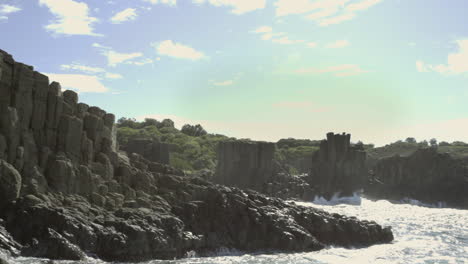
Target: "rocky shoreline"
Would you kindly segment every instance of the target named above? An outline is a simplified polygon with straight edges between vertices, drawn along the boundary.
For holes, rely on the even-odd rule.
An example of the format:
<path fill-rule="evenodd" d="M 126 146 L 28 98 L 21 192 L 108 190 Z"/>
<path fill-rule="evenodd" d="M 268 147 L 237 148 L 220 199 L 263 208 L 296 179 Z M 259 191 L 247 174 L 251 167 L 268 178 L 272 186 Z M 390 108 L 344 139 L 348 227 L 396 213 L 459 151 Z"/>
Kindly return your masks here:
<path fill-rule="evenodd" d="M 11 254 L 52 259 L 79 260 L 89 256 L 109 261 L 137 261 L 180 258 L 192 251 L 202 255 L 220 248 L 229 248 L 250 252 L 265 250 L 296 252 L 318 250 L 330 245 L 356 247 L 392 242 L 393 235 L 389 227 L 382 227 L 375 223 L 295 205 L 251 191 L 218 185 L 196 177 L 188 177 L 181 171 L 164 164 L 148 160 L 139 154 L 120 151 L 116 139 L 114 116 L 97 107 L 91 107 L 78 101 L 78 95 L 72 91 L 62 92 L 59 83 L 49 83 L 48 77 L 35 71 L 33 67 L 14 61 L 10 55 L 0 49 L 0 247 Z"/>

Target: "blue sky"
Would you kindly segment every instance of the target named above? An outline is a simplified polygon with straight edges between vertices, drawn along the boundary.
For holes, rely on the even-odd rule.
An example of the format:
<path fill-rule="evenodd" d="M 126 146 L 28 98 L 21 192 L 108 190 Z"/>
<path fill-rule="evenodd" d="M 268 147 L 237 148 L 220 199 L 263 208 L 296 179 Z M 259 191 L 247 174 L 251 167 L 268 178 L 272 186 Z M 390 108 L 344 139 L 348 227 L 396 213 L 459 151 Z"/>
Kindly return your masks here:
<path fill-rule="evenodd" d="M 0 0 L 0 48 L 14 55 L 16 60 L 29 64 L 62 84 L 63 88 L 79 91 L 81 101 L 98 106 L 121 117 L 143 117 L 172 118 L 179 127 L 185 123 L 200 123 L 209 131 L 239 137 L 273 141 L 287 137 L 321 139 L 329 131 L 352 133 L 354 141 L 362 140 L 380 145 L 411 136 L 420 140 L 434 138 L 448 141 L 461 140 L 468 141 L 468 18 L 468 2 L 464 0 L 181 0 Z"/>

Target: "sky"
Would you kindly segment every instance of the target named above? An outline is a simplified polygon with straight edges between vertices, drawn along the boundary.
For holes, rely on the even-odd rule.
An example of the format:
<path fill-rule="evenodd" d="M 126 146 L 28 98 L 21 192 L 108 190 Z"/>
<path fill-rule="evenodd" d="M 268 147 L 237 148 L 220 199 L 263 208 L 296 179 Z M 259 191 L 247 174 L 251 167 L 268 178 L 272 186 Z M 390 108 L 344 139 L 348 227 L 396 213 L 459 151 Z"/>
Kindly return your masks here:
<path fill-rule="evenodd" d="M 15 60 L 34 66 L 36 70 L 49 76 L 50 81 L 60 81 L 62 88 L 78 91 L 81 102 L 98 106 L 120 117 L 143 119 L 147 117 L 173 119 L 178 127 L 186 123 L 201 124 L 207 131 L 235 137 L 271 141 L 290 137 L 322 140 L 327 132 L 352 133 L 352 140 L 381 145 L 410 137 L 420 140 L 435 138 L 442 141 L 468 140 L 468 1 L 464 0 L 131 0 L 0 0 L 0 48 L 13 55 Z"/>

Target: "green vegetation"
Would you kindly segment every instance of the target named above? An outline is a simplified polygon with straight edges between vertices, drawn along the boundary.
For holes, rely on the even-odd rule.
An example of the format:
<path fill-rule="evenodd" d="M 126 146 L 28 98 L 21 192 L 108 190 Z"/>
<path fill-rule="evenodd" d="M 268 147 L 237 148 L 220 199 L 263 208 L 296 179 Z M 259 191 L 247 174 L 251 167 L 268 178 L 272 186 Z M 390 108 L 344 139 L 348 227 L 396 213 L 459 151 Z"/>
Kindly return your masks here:
<path fill-rule="evenodd" d="M 312 156 L 318 149 L 319 151 L 320 141 L 313 141 L 306 139 L 298 139 L 288 138 L 286 139 L 281 139 L 276 143 L 277 147 L 277 151 L 275 154 L 275 159 L 291 174 L 298 174 L 305 173 L 309 170 L 312 160 Z"/>
<path fill-rule="evenodd" d="M 424 148 L 432 147 L 437 149 L 439 153 L 448 153 L 454 157 L 459 158 L 468 158 L 468 144 L 459 141 L 451 142 L 453 143 L 443 142 L 437 143 L 437 139 L 432 139 L 428 142 L 424 140 L 425 141 L 418 142 L 413 138 L 410 137 L 403 141 L 400 140 L 396 142 L 386 145 L 382 147 L 374 148 L 370 148 L 366 149 L 371 158 L 377 159 L 394 156 L 395 155 L 408 156 L 415 152 L 417 149 Z"/>
<path fill-rule="evenodd" d="M 183 132 L 175 128 L 173 123 L 170 119 L 166 119 L 160 122 L 154 119 L 146 119 L 142 122 L 138 122 L 134 119 L 120 118 L 117 123 L 118 130 L 117 135 L 118 140 L 121 145 L 125 145 L 130 138 L 142 138 L 156 140 L 162 142 L 169 143 L 171 152 L 170 161 L 171 165 L 177 168 L 187 171 L 195 171 L 203 169 L 214 169 L 216 165 L 216 147 L 219 141 L 234 140 L 223 135 L 213 134 L 209 134 L 199 125 L 193 126 L 187 125 L 183 127 L 187 128 Z"/>

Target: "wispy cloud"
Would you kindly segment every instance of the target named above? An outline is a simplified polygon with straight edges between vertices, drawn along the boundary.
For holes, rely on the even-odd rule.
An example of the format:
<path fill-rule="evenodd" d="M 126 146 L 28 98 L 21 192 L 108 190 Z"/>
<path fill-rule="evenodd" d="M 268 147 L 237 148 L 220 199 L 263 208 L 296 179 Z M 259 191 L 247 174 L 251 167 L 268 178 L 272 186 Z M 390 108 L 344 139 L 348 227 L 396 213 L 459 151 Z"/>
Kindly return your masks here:
<path fill-rule="evenodd" d="M 224 81 L 219 81 L 221 82 L 212 81 L 212 84 L 215 86 L 230 86 L 234 84 L 234 81 L 232 80 L 228 80 Z"/>
<path fill-rule="evenodd" d="M 122 53 L 114 51 L 111 47 L 104 46 L 98 43 L 93 43 L 92 46 L 96 48 L 100 49 L 101 54 L 107 57 L 108 65 L 109 66 L 114 67 L 118 65 L 124 63 L 126 64 L 143 65 L 147 63 L 139 63 L 134 61 L 136 60 L 134 59 L 143 57 L 143 53 L 140 52 Z"/>
<path fill-rule="evenodd" d="M 117 24 L 122 23 L 128 21 L 135 20 L 137 17 L 136 9 L 132 8 L 128 8 L 124 10 L 115 14 L 110 20 L 112 23 Z"/>
<path fill-rule="evenodd" d="M 353 2 L 350 0 L 278 0 L 275 4 L 277 16 L 298 15 L 302 15 L 307 19 L 314 21 L 316 21 L 319 26 L 327 26 L 340 23 L 352 19 L 356 16 L 356 13 L 367 9 L 383 0 L 364 0 L 357 2 Z"/>
<path fill-rule="evenodd" d="M 142 1 L 148 2 L 152 4 L 163 4 L 175 6 L 177 4 L 177 0 L 144 0 Z"/>
<path fill-rule="evenodd" d="M 204 53 L 200 52 L 189 46 L 180 43 L 174 42 L 171 40 L 164 40 L 166 41 L 152 43 L 151 45 L 155 48 L 158 54 L 161 55 L 169 56 L 174 58 L 183 59 L 198 60 L 206 57 L 205 56 Z"/>
<path fill-rule="evenodd" d="M 18 12 L 22 10 L 21 8 L 16 6 L 5 4 L 1 4 L 0 7 L 0 21 L 2 20 L 6 20 L 8 19 L 8 15 Z"/>
<path fill-rule="evenodd" d="M 331 73 L 335 76 L 340 77 L 352 76 L 362 74 L 367 72 L 369 72 L 362 69 L 357 65 L 348 64 L 344 64 L 342 65 L 332 66 L 324 68 L 317 68 L 313 67 L 309 68 L 302 68 L 298 70 L 296 70 L 296 73 L 303 74 L 322 74 Z"/>
<path fill-rule="evenodd" d="M 266 0 L 193 0 L 194 3 L 199 4 L 209 3 L 210 4 L 218 7 L 223 6 L 231 7 L 232 8 L 231 12 L 234 14 L 240 15 L 246 13 L 256 10 L 265 8 L 266 4 Z"/>
<path fill-rule="evenodd" d="M 468 73 L 468 39 L 459 40 L 455 41 L 458 47 L 458 52 L 448 54 L 447 64 L 432 65 L 424 63 L 423 61 L 416 61 L 416 67 L 419 72 L 428 72 L 432 71 L 437 72 L 441 74 L 448 75 L 453 75 L 464 74 Z"/>
<path fill-rule="evenodd" d="M 102 93 L 110 91 L 105 85 L 103 85 L 97 76 L 78 74 L 67 74 L 47 73 L 43 73 L 49 77 L 49 79 L 59 82 L 63 88 L 76 91 L 80 93 Z"/>
<path fill-rule="evenodd" d="M 327 48 L 331 48 L 333 49 L 338 48 L 342 48 L 346 47 L 350 45 L 350 42 L 347 40 L 338 40 L 327 44 L 326 47 Z"/>
<path fill-rule="evenodd" d="M 256 29 L 251 32 L 255 33 L 269 33 L 273 31 L 272 27 L 266 26 L 261 26 Z"/>
<path fill-rule="evenodd" d="M 120 74 L 108 72 L 103 68 L 97 67 L 93 67 L 80 64 L 76 63 L 71 63 L 73 64 L 64 64 L 59 67 L 63 70 L 77 71 L 82 72 L 88 74 L 96 75 L 99 79 L 103 78 L 112 79 L 119 79 L 123 78 Z"/>
<path fill-rule="evenodd" d="M 39 0 L 39 4 L 42 6 L 47 6 L 49 10 L 55 17 L 49 24 L 45 26 L 46 30 L 57 34 L 74 35 L 89 35 L 96 36 L 101 35 L 94 32 L 93 24 L 97 22 L 98 19 L 89 15 L 89 9 L 87 4 L 83 2 L 78 2 L 71 0 Z"/>
<path fill-rule="evenodd" d="M 306 42 L 303 40 L 294 40 L 289 38 L 285 32 L 273 32 L 273 31 L 272 27 L 266 26 L 261 26 L 249 32 L 257 34 L 261 34 L 261 38 L 264 40 L 270 40 L 274 43 L 285 45 L 301 43 Z"/>
<path fill-rule="evenodd" d="M 350 4 L 347 6 L 346 7 L 347 10 L 352 11 L 358 11 L 365 10 L 377 4 L 383 0 L 364 0 L 359 2 L 351 4 Z"/>

